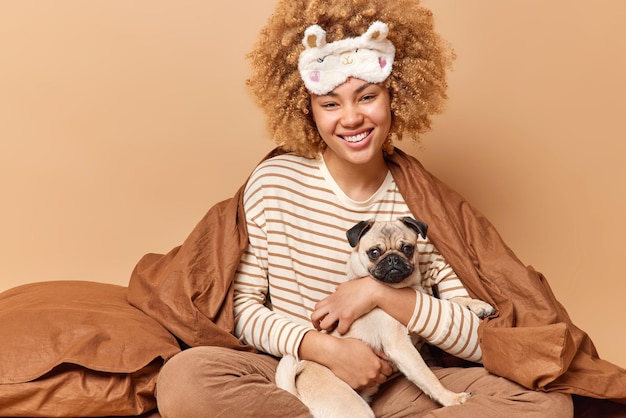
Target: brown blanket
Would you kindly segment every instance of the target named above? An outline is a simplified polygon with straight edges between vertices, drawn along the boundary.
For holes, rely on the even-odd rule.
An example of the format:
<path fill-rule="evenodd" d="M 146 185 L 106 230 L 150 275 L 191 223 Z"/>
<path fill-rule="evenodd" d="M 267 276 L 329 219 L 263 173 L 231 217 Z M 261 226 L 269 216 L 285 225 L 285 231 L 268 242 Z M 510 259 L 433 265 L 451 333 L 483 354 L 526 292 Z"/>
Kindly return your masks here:
<path fill-rule="evenodd" d="M 593 398 L 610 399 L 626 404 L 626 370 L 600 359 L 590 338 L 572 323 L 566 311 L 553 294 L 545 278 L 533 269 L 522 264 L 505 244 L 489 221 L 471 207 L 469 203 L 430 174 L 415 158 L 398 150 L 388 160 L 389 167 L 405 199 L 415 216 L 429 225 L 429 236 L 457 273 L 472 295 L 491 303 L 498 308 L 498 316 L 484 321 L 479 329 L 484 365 L 490 371 L 533 389 L 561 391 Z M 181 246 L 177 247 L 165 255 L 149 254 L 141 259 L 132 274 L 129 285 L 129 302 L 156 319 L 188 346 L 217 345 L 250 351 L 232 335 L 233 325 L 232 299 L 233 279 L 241 254 L 248 242 L 242 203 L 243 186 L 235 196 L 212 207 Z M 265 158 L 281 152 L 277 148 Z"/>

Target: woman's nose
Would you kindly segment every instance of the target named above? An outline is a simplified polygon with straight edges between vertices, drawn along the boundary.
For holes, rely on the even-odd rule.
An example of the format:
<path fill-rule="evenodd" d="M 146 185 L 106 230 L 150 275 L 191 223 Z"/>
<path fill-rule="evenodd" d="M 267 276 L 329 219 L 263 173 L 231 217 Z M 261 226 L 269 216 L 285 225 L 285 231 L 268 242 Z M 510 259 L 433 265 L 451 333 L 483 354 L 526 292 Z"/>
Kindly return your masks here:
<path fill-rule="evenodd" d="M 363 121 L 363 115 L 360 111 L 357 106 L 344 106 L 343 110 L 341 122 L 344 126 L 348 127 L 359 126 Z"/>

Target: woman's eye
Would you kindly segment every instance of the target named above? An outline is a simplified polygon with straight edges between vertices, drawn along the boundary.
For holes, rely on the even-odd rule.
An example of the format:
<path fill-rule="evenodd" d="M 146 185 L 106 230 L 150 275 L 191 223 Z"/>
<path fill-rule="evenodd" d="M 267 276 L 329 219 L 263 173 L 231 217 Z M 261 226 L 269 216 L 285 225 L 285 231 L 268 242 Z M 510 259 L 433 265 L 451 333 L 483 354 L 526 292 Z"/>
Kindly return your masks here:
<path fill-rule="evenodd" d="M 368 251 L 368 257 L 372 260 L 377 260 L 381 255 L 381 250 L 377 248 L 373 248 Z"/>

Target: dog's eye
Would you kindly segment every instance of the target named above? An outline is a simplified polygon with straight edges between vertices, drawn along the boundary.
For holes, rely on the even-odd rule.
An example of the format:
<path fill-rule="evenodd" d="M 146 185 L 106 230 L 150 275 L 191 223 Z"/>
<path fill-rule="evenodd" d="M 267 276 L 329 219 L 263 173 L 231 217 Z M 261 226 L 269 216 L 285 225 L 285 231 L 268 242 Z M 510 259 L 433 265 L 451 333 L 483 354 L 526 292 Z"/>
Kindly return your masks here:
<path fill-rule="evenodd" d="M 372 260 L 376 260 L 380 257 L 382 252 L 381 251 L 379 248 L 371 248 L 367 253 L 368 257 Z"/>
<path fill-rule="evenodd" d="M 414 251 L 414 246 L 406 244 L 402 247 L 402 252 L 406 255 L 404 256 L 410 257 L 413 255 Z"/>

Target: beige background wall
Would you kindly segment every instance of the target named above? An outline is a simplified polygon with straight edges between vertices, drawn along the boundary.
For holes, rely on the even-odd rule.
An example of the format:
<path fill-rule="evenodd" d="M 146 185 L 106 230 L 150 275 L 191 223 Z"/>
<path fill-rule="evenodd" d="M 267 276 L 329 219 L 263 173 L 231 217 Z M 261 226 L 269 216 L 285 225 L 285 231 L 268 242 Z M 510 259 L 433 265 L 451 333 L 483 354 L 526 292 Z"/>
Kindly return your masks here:
<path fill-rule="evenodd" d="M 35 280 L 80 279 L 125 284 L 135 263 L 145 252 L 164 252 L 181 243 L 210 205 L 232 194 L 272 144 L 265 135 L 261 116 L 247 95 L 244 82 L 248 69 L 244 58 L 274 5 L 272 0 L 247 1 L 59 0 L 54 2 L 25 0 L 0 3 L 0 290 Z M 626 112 L 626 4 L 621 0 L 507 0 L 441 1 L 424 1 L 435 12 L 439 31 L 454 44 L 459 58 L 450 77 L 450 99 L 447 112 L 436 120 L 434 131 L 424 137 L 422 148 L 408 143 L 401 145 L 486 213 L 519 257 L 547 275 L 552 287 L 577 324 L 590 333 L 603 357 L 626 367 L 626 314 L 624 273 L 626 221 L 626 144 L 623 123 Z"/>

